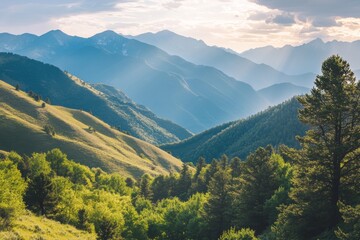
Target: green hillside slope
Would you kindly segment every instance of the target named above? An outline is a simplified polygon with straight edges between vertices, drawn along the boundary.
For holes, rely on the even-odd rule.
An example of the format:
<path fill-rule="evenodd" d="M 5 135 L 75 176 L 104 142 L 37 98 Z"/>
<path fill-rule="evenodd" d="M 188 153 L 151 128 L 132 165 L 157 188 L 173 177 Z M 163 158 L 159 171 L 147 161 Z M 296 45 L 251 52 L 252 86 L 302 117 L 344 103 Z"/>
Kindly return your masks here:
<path fill-rule="evenodd" d="M 14 87 L 0 80 L 0 149 L 7 151 L 14 150 L 23 154 L 29 154 L 33 152 L 46 151 L 55 148 L 59 148 L 66 153 L 71 158 L 91 167 L 100 167 L 105 170 L 111 172 L 120 172 L 125 175 L 139 177 L 144 173 L 157 174 L 161 173 L 164 174 L 177 170 L 181 167 L 182 162 L 156 147 L 143 141 L 128 135 L 121 133 L 85 111 L 75 110 L 62 107 L 49 105 L 42 107 L 42 101 L 36 101 L 25 93 L 21 91 L 16 91 Z M 45 126 L 51 126 L 54 130 L 56 134 L 52 136 L 43 131 Z"/>
<path fill-rule="evenodd" d="M 53 104 L 86 111 L 91 112 L 96 116 L 112 126 L 116 126 L 122 130 L 128 132 L 132 135 L 153 144 L 167 143 L 177 141 L 191 136 L 191 133 L 185 129 L 169 121 L 161 119 L 144 107 L 135 103 L 118 90 L 114 89 L 111 91 L 116 91 L 117 95 L 111 94 L 110 96 L 95 89 L 90 85 L 68 73 L 64 73 L 57 67 L 14 54 L 6 53 L 0 53 L 0 79 L 14 86 L 18 84 L 23 91 L 32 91 L 42 96 L 43 99 L 49 98 Z"/>
<path fill-rule="evenodd" d="M 95 240 L 97 235 L 91 234 L 87 232 L 79 230 L 72 226 L 64 224 L 58 222 L 44 217 L 34 215 L 29 212 L 26 214 L 22 215 L 16 219 L 13 229 L 9 231 L 0 231 L 0 239 L 5 240 L 22 239 L 26 240 L 41 239 L 71 240 Z"/>
<path fill-rule="evenodd" d="M 284 103 L 257 114 L 247 119 L 236 121 L 221 125 L 194 136 L 179 143 L 170 144 L 161 146 L 161 148 L 169 152 L 173 155 L 185 161 L 196 162 L 199 157 L 205 157 L 208 162 L 213 158 L 218 158 L 223 154 L 233 157 L 238 156 L 244 158 L 251 152 L 261 146 L 265 146 L 269 144 L 276 146 L 280 144 L 285 144 L 292 147 L 299 147 L 295 137 L 297 135 L 303 135 L 308 128 L 299 122 L 297 116 L 297 112 L 300 106 L 295 98 Z"/>

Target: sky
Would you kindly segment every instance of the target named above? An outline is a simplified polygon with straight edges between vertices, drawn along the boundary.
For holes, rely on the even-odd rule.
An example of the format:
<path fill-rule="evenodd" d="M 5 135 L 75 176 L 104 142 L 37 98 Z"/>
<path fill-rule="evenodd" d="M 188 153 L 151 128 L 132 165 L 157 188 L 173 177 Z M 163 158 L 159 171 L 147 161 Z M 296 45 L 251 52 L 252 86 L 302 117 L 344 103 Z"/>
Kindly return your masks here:
<path fill-rule="evenodd" d="M 298 45 L 308 42 L 318 37 L 326 41 L 349 41 L 360 40 L 360 0 L 214 0 L 74 0 L 0 0 L 0 32 L 19 34 L 27 32 L 39 35 L 54 29 L 59 29 L 70 35 L 88 37 L 106 30 L 111 30 L 126 35 L 135 35 L 147 32 L 155 32 L 167 29 L 182 35 L 204 40 L 208 45 L 215 45 L 232 49 L 239 52 L 252 48 L 270 45 L 280 47 L 287 44 Z"/>

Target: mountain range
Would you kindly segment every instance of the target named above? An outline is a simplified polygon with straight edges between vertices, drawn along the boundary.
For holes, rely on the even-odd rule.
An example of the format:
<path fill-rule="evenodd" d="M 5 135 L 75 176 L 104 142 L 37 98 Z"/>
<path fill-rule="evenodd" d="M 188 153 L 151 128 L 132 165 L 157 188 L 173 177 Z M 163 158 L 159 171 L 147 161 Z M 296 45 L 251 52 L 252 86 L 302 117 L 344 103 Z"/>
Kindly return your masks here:
<path fill-rule="evenodd" d="M 89 38 L 82 38 L 67 35 L 59 30 L 55 30 L 40 36 L 26 34 L 20 35 L 0 34 L 0 51 L 12 52 L 52 64 L 72 73 L 89 83 L 103 83 L 120 89 L 134 101 L 147 107 L 157 115 L 162 118 L 168 119 L 193 132 L 199 132 L 222 123 L 248 116 L 266 107 L 270 104 L 262 97 L 248 84 L 237 80 L 212 67 L 193 64 L 177 56 L 172 56 L 154 46 L 121 36 L 111 31 L 106 31 Z"/>
<path fill-rule="evenodd" d="M 146 108 L 133 102 L 124 93 L 109 86 L 99 84 L 92 86 L 70 74 L 62 71 L 57 67 L 20 56 L 9 53 L 0 53 L 0 79 L 14 86 L 18 84 L 23 91 L 31 91 L 42 96 L 44 100 L 47 98 L 54 104 L 90 112 L 112 126 L 150 143 L 157 144 L 177 141 L 191 136 L 192 134 L 183 128 L 169 121 L 160 118 Z"/>
<path fill-rule="evenodd" d="M 353 54 L 360 51 L 360 41 L 348 42 L 333 41 L 325 42 L 318 38 L 310 42 L 297 46 L 293 46 L 287 45 L 281 48 L 277 48 L 270 46 L 248 50 L 242 53 L 241 56 L 260 64 L 266 64 L 282 72 L 289 74 L 298 74 L 313 73 L 318 74 L 321 70 L 321 65 L 324 60 L 334 54 L 338 54 L 350 63 L 350 67 L 355 71 L 360 69 L 360 58 L 358 54 Z"/>
<path fill-rule="evenodd" d="M 182 162 L 156 147 L 150 144 L 112 128 L 110 126 L 87 112 L 48 104 L 21 90 L 17 91 L 15 87 L 0 80 L 0 146 L 2 150 L 9 151 L 13 150 L 21 154 L 31 155 L 34 152 L 44 152 L 55 148 L 59 148 L 71 158 L 81 163 L 90 167 L 98 167 L 108 172 L 117 172 L 126 176 L 139 177 L 146 172 L 153 175 L 160 174 L 167 174 L 173 171 L 177 171 L 182 167 Z"/>
<path fill-rule="evenodd" d="M 254 151 L 259 147 L 264 147 L 270 144 L 275 147 L 284 144 L 291 147 L 299 147 L 298 141 L 294 138 L 298 135 L 303 136 L 308 127 L 300 122 L 297 117 L 300 106 L 299 102 L 294 98 L 279 105 L 270 108 L 248 118 L 232 122 L 226 123 L 210 129 L 178 143 L 169 144 L 161 146 L 161 148 L 184 161 L 196 162 L 198 158 L 203 157 L 209 162 L 214 158 L 219 158 L 223 153 L 230 157 L 239 157 L 243 159 L 250 153 Z"/>
<path fill-rule="evenodd" d="M 258 64 L 253 62 L 232 51 L 219 47 L 206 45 L 203 41 L 187 37 L 182 36 L 167 30 L 154 33 L 146 33 L 135 36 L 133 38 L 146 43 L 159 47 L 170 54 L 179 56 L 193 63 L 203 65 L 214 67 L 222 71 L 226 74 L 238 80 L 243 81 L 258 89 L 268 87 L 274 84 L 282 83 L 286 82 L 305 87 L 311 87 L 314 79 L 314 74 L 308 73 L 297 75 L 289 75 L 270 67 L 272 65 Z"/>

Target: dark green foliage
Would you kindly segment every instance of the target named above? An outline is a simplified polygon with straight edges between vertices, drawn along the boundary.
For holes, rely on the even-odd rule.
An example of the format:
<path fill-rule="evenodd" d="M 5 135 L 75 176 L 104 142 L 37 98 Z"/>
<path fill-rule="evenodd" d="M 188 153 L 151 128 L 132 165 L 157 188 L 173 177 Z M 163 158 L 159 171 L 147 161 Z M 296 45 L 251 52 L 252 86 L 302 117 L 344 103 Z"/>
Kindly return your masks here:
<path fill-rule="evenodd" d="M 208 201 L 205 206 L 206 217 L 205 217 L 208 224 L 209 239 L 218 239 L 222 232 L 230 227 L 231 202 L 229 191 L 231 178 L 228 170 L 224 169 L 220 169 L 212 176 L 208 187 L 208 191 L 210 195 Z"/>
<path fill-rule="evenodd" d="M 178 197 L 179 197 L 180 200 L 184 201 L 188 199 L 190 193 L 190 189 L 192 181 L 192 173 L 191 173 L 188 165 L 187 164 L 183 164 L 183 166 L 181 170 L 179 179 L 178 180 L 174 191 L 174 195 Z"/>
<path fill-rule="evenodd" d="M 44 126 L 44 130 L 47 134 L 51 136 L 55 136 L 56 134 L 54 127 L 52 127 L 52 126 L 48 124 Z"/>
<path fill-rule="evenodd" d="M 241 159 L 237 157 L 235 157 L 231 160 L 230 164 L 231 174 L 233 178 L 236 178 L 240 176 L 241 172 Z"/>
<path fill-rule="evenodd" d="M 360 204 L 354 207 L 346 205 L 342 204 L 344 203 L 339 203 L 340 209 L 345 225 L 336 231 L 336 235 L 339 239 L 344 240 L 360 239 Z"/>
<path fill-rule="evenodd" d="M 19 84 L 16 84 L 15 89 L 17 92 L 18 90 L 19 92 L 20 88 Z"/>
<path fill-rule="evenodd" d="M 25 201 L 28 207 L 32 210 L 42 215 L 48 215 L 52 213 L 55 206 L 57 200 L 54 194 L 54 190 L 52 181 L 49 175 L 43 173 L 39 173 L 41 174 L 37 175 L 30 181 L 28 189 L 25 197 Z"/>
<path fill-rule="evenodd" d="M 121 231 L 119 223 L 114 219 L 108 218 L 104 216 L 101 218 L 96 220 L 95 222 L 95 226 L 96 232 L 98 236 L 97 239 L 102 240 L 116 240 L 120 238 L 120 233 Z"/>
<path fill-rule="evenodd" d="M 299 144 L 295 137 L 298 135 L 303 136 L 308 127 L 297 119 L 297 112 L 301 107 L 299 103 L 295 98 L 282 104 L 271 108 L 245 119 L 221 125 L 194 136 L 179 143 L 164 145 L 160 147 L 175 156 L 187 161 L 196 162 L 199 157 L 203 157 L 208 161 L 214 158 L 219 158 L 224 154 L 231 158 L 236 157 L 245 158 L 249 153 L 254 151 L 259 147 L 264 147 L 270 144 L 276 147 L 282 144 L 292 147 L 298 148 Z"/>
<path fill-rule="evenodd" d="M 152 200 L 155 202 L 156 202 L 165 198 L 168 198 L 170 195 L 172 188 L 168 185 L 169 183 L 170 182 L 166 176 L 161 175 L 156 177 L 155 177 L 151 185 L 151 190 L 153 194 L 153 196 Z"/>
<path fill-rule="evenodd" d="M 140 186 L 140 196 L 141 196 L 147 199 L 151 199 L 152 196 L 151 185 L 152 180 L 149 174 L 145 174 L 141 177 Z"/>
<path fill-rule="evenodd" d="M 263 232 L 273 222 L 269 222 L 269 214 L 266 210 L 265 205 L 281 186 L 282 170 L 285 166 L 283 161 L 280 156 L 274 154 L 273 149 L 269 146 L 266 148 L 260 148 L 248 156 L 247 160 L 241 165 L 241 173 L 238 181 L 235 181 L 233 185 L 233 206 L 234 216 L 233 223 L 238 229 L 243 228 L 250 228 L 256 231 L 258 234 Z M 282 202 L 279 202 L 271 208 L 276 211 L 276 207 Z"/>
<path fill-rule="evenodd" d="M 46 107 L 46 103 L 44 101 L 41 106 L 43 108 L 45 108 Z"/>

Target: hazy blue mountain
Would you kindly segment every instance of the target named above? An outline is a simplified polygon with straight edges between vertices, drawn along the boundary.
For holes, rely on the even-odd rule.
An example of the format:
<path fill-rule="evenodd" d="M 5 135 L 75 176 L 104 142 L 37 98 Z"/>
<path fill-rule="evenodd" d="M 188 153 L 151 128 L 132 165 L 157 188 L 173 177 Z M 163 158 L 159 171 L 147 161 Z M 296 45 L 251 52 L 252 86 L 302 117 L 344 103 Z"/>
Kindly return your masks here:
<path fill-rule="evenodd" d="M 297 85 L 306 86 L 311 86 L 314 79 L 314 74 L 305 74 L 297 76 L 290 76 L 276 70 L 275 69 L 264 64 L 257 64 L 227 49 L 206 45 L 203 41 L 179 35 L 175 33 L 166 30 L 156 33 L 145 33 L 134 37 L 135 39 L 158 47 L 162 49 L 170 54 L 179 56 L 193 63 L 210 66 L 214 67 L 222 71 L 226 74 L 238 80 L 248 83 L 256 89 L 259 89 L 270 86 L 277 83 L 289 82 Z"/>
<path fill-rule="evenodd" d="M 42 96 L 43 100 L 49 98 L 52 104 L 54 104 L 90 112 L 110 125 L 118 128 L 122 131 L 128 132 L 134 136 L 152 143 L 157 144 L 177 141 L 191 136 L 191 133 L 179 126 L 169 121 L 160 118 L 146 108 L 135 103 L 127 97 L 124 93 L 109 86 L 101 85 L 95 85 L 93 87 L 83 81 L 63 72 L 57 67 L 14 54 L 8 53 L 0 53 L 0 79 L 14 86 L 18 84 L 23 91 L 31 91 Z"/>
<path fill-rule="evenodd" d="M 131 39 L 123 37 L 110 30 L 96 35 L 90 38 L 82 38 L 69 36 L 59 30 L 49 32 L 36 38 L 25 46 L 11 50 L 14 52 L 53 64 L 76 75 L 90 83 L 103 83 L 120 89 L 134 101 L 147 107 L 156 114 L 161 117 L 172 121 L 194 132 L 199 132 L 219 124 L 225 122 L 248 116 L 262 109 L 267 103 L 251 86 L 228 76 L 215 68 L 196 65 L 176 56 L 171 56 L 156 47 Z M 0 42 L 0 51 L 6 46 L 7 42 Z"/>
<path fill-rule="evenodd" d="M 303 135 L 308 128 L 299 121 L 297 115 L 300 105 L 297 100 L 293 99 L 259 113 L 246 119 L 236 121 L 224 124 L 208 130 L 180 142 L 161 146 L 161 148 L 169 152 L 174 156 L 186 161 L 196 162 L 199 157 L 204 157 L 209 162 L 214 158 L 218 158 L 223 154 L 233 157 L 237 156 L 244 159 L 249 153 L 261 146 L 265 146 L 269 144 L 276 146 L 283 144 L 292 147 L 296 147 L 300 146 L 294 136 Z"/>
<path fill-rule="evenodd" d="M 282 83 L 278 84 L 275 84 L 269 87 L 258 90 L 258 93 L 264 98 L 272 105 L 275 105 L 283 102 L 287 100 L 292 98 L 293 96 L 300 95 L 307 93 L 311 90 L 310 89 L 305 87 L 297 86 L 293 84 L 289 83 Z"/>
<path fill-rule="evenodd" d="M 293 46 L 287 45 L 280 48 L 275 48 L 271 46 L 253 49 L 244 52 L 240 55 L 258 63 L 266 64 L 280 71 L 290 74 L 300 74 L 312 72 L 317 74 L 320 73 L 322 63 L 325 59 L 334 54 L 338 54 L 349 62 L 352 69 L 360 69 L 360 58 L 359 54 L 354 54 L 360 52 L 360 41 L 348 42 L 341 42 L 337 41 L 325 42 L 318 38 L 308 43 L 298 46 Z"/>

